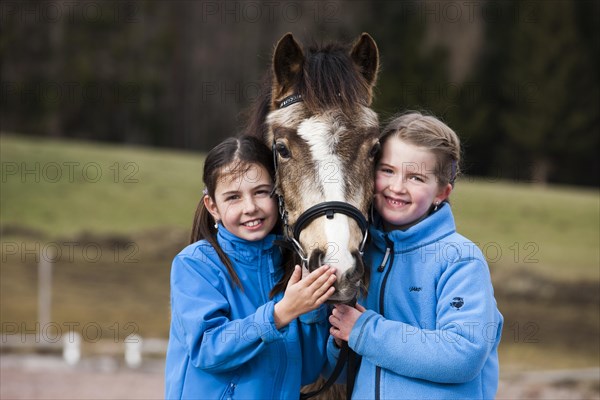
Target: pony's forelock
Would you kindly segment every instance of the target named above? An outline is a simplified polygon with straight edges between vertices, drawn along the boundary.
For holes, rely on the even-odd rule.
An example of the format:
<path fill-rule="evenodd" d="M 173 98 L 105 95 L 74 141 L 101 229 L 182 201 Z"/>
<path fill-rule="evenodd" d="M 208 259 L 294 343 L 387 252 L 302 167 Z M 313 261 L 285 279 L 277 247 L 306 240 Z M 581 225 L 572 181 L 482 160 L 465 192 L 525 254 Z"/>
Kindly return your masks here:
<path fill-rule="evenodd" d="M 358 107 L 369 107 L 371 99 L 371 87 L 352 61 L 348 53 L 350 47 L 336 43 L 321 45 L 313 42 L 306 50 L 303 70 L 299 81 L 294 89 L 295 94 L 301 94 L 303 107 L 310 113 L 315 113 L 325 109 L 337 108 L 348 115 L 354 114 Z M 272 103 L 278 99 L 273 99 L 271 91 L 262 89 L 247 117 L 247 124 L 244 130 L 245 134 L 254 136 L 262 139 L 266 138 L 268 129 L 265 122 L 268 114 L 272 111 Z M 273 72 L 269 69 L 263 80 L 262 88 L 269 87 L 273 79 Z"/>
<path fill-rule="evenodd" d="M 370 87 L 368 83 L 356 68 L 349 55 L 349 47 L 338 44 L 329 44 L 322 46 L 313 44 L 308 49 L 305 55 L 305 60 L 303 72 L 297 86 L 297 92 L 301 95 L 306 108 L 311 111 L 335 108 L 339 108 L 348 114 L 352 113 L 361 105 L 367 106 L 365 99 L 370 99 Z"/>

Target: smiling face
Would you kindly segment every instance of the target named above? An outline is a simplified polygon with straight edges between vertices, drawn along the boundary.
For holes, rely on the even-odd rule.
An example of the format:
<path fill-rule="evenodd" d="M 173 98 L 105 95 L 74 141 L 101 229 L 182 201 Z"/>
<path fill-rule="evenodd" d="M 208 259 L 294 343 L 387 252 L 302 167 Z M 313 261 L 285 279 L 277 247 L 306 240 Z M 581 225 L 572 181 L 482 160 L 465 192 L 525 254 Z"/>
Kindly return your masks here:
<path fill-rule="evenodd" d="M 227 230 L 237 237 L 250 241 L 260 240 L 270 233 L 277 221 L 277 208 L 274 198 L 270 197 L 270 193 L 273 187 L 273 183 L 267 170 L 259 164 L 252 164 L 243 168 L 236 165 L 234 172 L 229 172 L 228 166 L 223 169 L 216 185 L 214 199 L 209 196 L 204 197 L 205 206 L 215 219 L 220 221 Z"/>
<path fill-rule="evenodd" d="M 410 144 L 396 137 L 390 137 L 383 146 L 381 158 L 376 168 L 374 206 L 382 217 L 384 221 L 385 230 L 406 229 L 426 217 L 433 204 L 438 204 L 447 198 L 452 190 L 452 185 L 448 184 L 441 187 L 435 173 L 438 167 L 435 155 L 427 149 Z"/>

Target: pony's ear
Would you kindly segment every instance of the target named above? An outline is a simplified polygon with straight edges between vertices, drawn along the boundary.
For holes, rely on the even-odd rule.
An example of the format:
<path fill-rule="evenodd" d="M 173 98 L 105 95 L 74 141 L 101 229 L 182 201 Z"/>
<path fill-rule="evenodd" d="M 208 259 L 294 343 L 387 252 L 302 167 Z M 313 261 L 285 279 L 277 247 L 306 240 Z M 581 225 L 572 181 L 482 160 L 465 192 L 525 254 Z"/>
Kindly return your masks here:
<path fill-rule="evenodd" d="M 273 91 L 274 95 L 273 100 L 282 95 L 287 91 L 298 81 L 304 62 L 304 56 L 301 48 L 291 33 L 287 33 L 277 43 L 273 58 L 273 70 L 274 74 Z"/>
<path fill-rule="evenodd" d="M 374 86 L 376 80 L 379 67 L 379 54 L 377 46 L 373 38 L 367 33 L 362 33 L 358 40 L 354 44 L 350 54 L 353 61 L 360 69 L 362 75 L 370 86 Z"/>

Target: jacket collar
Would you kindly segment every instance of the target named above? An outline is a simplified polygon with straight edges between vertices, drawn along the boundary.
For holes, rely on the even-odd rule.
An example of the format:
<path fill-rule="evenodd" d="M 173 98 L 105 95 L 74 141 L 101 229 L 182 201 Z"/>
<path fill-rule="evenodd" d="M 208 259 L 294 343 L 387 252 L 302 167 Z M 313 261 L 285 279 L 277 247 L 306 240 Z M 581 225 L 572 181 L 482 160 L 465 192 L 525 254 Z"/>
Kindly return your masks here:
<path fill-rule="evenodd" d="M 222 224 L 218 224 L 217 241 L 226 254 L 235 262 L 255 270 L 258 266 L 257 260 L 265 254 L 270 253 L 274 246 L 274 242 L 278 237 L 274 234 L 269 234 L 261 240 L 255 241 L 249 241 L 238 237 L 231 233 Z M 275 265 L 279 265 L 279 258 L 275 261 Z M 280 253 L 277 248 L 275 252 L 278 255 Z"/>
<path fill-rule="evenodd" d="M 379 215 L 375 215 L 373 224 L 370 229 L 370 233 L 373 240 L 373 244 L 380 249 L 384 250 L 387 246 L 386 236 L 390 240 L 394 242 L 394 252 L 406 252 L 423 246 L 436 241 L 453 233 L 456 232 L 456 228 L 450 204 L 444 201 L 436 211 L 418 223 L 405 230 L 395 230 L 388 232 L 383 231 L 382 220 Z"/>

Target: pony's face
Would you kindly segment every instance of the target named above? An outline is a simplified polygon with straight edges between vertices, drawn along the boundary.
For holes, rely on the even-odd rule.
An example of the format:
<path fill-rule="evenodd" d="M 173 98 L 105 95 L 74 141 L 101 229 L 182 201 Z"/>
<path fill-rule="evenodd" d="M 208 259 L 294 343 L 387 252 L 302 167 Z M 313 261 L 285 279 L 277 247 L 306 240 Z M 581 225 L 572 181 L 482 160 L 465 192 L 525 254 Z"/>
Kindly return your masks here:
<path fill-rule="evenodd" d="M 307 113 L 300 102 L 287 108 L 273 112 L 269 117 L 269 122 L 272 127 L 272 137 L 278 157 L 277 189 L 284 199 L 289 223 L 292 227 L 304 211 L 317 204 L 332 201 L 348 202 L 367 216 L 373 192 L 374 148 L 377 148 L 378 122 L 376 113 L 364 106 L 359 114 L 349 117 L 338 111 L 332 110 L 302 118 L 296 116 Z M 310 272 L 325 263 L 337 269 L 336 293 L 330 301 L 347 302 L 355 297 L 364 273 L 364 266 L 358 250 L 364 236 L 355 220 L 345 214 L 335 213 L 332 218 L 320 217 L 312 220 L 301 231 L 299 241 L 309 259 L 308 268 Z"/>
<path fill-rule="evenodd" d="M 345 202 L 357 208 L 366 218 L 372 198 L 374 181 L 374 157 L 378 146 L 379 126 L 377 114 L 369 108 L 377 65 L 377 49 L 371 37 L 364 33 L 350 53 L 337 49 L 338 54 L 331 56 L 329 52 L 321 49 L 306 57 L 289 34 L 278 43 L 274 58 L 274 81 L 271 109 L 266 118 L 266 142 L 273 146 L 277 160 L 277 193 L 283 196 L 290 226 L 294 226 L 301 214 L 314 205 L 332 201 Z M 337 269 L 336 293 L 329 300 L 333 302 L 348 302 L 355 299 L 363 281 L 365 269 L 359 249 L 363 240 L 363 233 L 354 219 L 342 213 L 336 213 L 332 216 L 321 216 L 310 221 L 300 232 L 299 242 L 309 261 L 307 266 L 310 272 L 325 263 Z M 280 108 L 281 101 L 292 94 L 300 94 L 303 100 Z M 316 62 L 311 57 L 319 58 L 317 67 L 311 64 Z M 348 64 L 338 68 L 337 64 L 344 63 Z M 336 59 L 327 61 L 330 56 Z M 370 70 L 364 66 L 375 68 Z"/>

